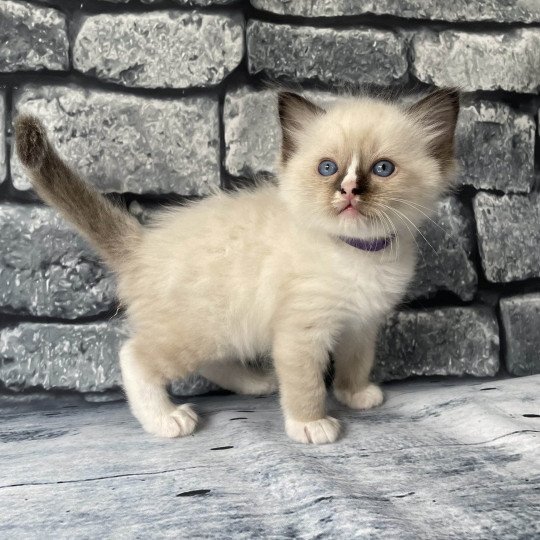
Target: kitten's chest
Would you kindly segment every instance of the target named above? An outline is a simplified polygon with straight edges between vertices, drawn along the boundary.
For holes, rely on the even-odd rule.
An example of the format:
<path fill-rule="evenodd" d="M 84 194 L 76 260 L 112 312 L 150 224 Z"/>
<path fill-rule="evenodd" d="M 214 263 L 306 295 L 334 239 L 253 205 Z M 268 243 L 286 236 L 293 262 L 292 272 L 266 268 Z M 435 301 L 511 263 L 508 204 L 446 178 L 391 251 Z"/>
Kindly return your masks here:
<path fill-rule="evenodd" d="M 336 264 L 333 269 L 334 275 L 335 290 L 338 291 L 339 301 L 336 306 L 354 317 L 356 314 L 364 316 L 380 316 L 390 312 L 402 298 L 412 277 L 414 270 L 414 254 L 402 253 L 395 257 L 375 252 L 362 252 L 360 253 L 347 253 L 336 258 Z"/>

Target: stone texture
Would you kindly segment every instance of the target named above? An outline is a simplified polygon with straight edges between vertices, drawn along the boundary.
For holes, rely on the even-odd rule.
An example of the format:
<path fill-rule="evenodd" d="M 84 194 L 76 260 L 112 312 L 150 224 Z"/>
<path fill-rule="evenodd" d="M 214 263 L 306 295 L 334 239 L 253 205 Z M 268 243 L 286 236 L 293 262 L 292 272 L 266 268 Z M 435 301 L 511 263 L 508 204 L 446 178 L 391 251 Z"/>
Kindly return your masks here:
<path fill-rule="evenodd" d="M 389 317 L 386 325 L 380 332 L 378 353 L 373 375 L 375 380 L 384 381 L 400 379 L 420 375 L 457 375 L 494 376 L 499 370 L 499 338 L 497 321 L 491 309 L 481 306 L 457 307 L 397 312 Z"/>
<path fill-rule="evenodd" d="M 390 31 L 365 28 L 343 29 L 319 28 L 270 23 L 258 21 L 250 21 L 247 28 L 248 65 L 250 73 L 264 72 L 272 77 L 280 77 L 297 80 L 317 80 L 329 83 L 364 83 L 387 84 L 403 78 L 407 69 L 407 63 L 404 38 Z"/>
<path fill-rule="evenodd" d="M 540 373 L 540 293 L 501 298 L 500 307 L 502 325 L 505 337 L 505 356 L 507 369 L 511 374 L 520 376 L 538 374 Z"/>
<path fill-rule="evenodd" d="M 472 105 L 463 106 L 461 110 L 458 125 L 457 150 L 462 168 L 461 181 L 477 188 L 486 189 L 495 189 L 507 192 L 530 192 L 534 179 L 534 155 L 535 121 L 530 115 L 516 112 L 504 104 L 481 101 Z"/>
<path fill-rule="evenodd" d="M 177 4 L 184 6 L 205 7 L 213 5 L 224 5 L 233 4 L 239 0 L 172 0 Z M 141 0 L 143 4 L 158 4 L 163 3 L 167 0 Z M 127 3 L 133 0 L 100 0 L 103 1 L 113 3 Z"/>
<path fill-rule="evenodd" d="M 162 193 L 177 193 L 183 195 L 205 195 L 220 185 L 218 109 L 217 99 L 209 97 L 188 97 L 176 99 L 157 99 L 65 86 L 46 86 L 40 87 L 29 85 L 18 92 L 15 101 L 16 111 L 31 113 L 41 118 L 60 153 L 83 175 L 104 192 Z M 12 155 L 12 176 L 15 187 L 21 190 L 29 189 L 30 185 L 15 155 Z"/>
<path fill-rule="evenodd" d="M 205 87 L 218 84 L 239 64 L 243 56 L 243 25 L 240 17 L 192 12 L 186 13 L 170 11 L 134 14 L 105 14 L 90 16 L 84 19 L 76 36 L 73 48 L 73 64 L 76 69 L 104 80 L 132 87 L 159 88 L 165 87 L 182 88 L 201 86 Z"/>
<path fill-rule="evenodd" d="M 420 227 L 421 235 L 417 235 L 416 241 L 420 249 L 415 278 L 409 290 L 409 297 L 428 297 L 441 290 L 452 292 L 464 300 L 471 300 L 476 292 L 477 278 L 475 267 L 471 258 L 474 242 L 474 228 L 471 215 L 457 199 L 449 197 L 438 203 L 436 213 Z"/>
<path fill-rule="evenodd" d="M 116 321 L 82 324 L 56 324 L 22 323 L 17 326 L 0 330 L 0 383 L 13 390 L 38 387 L 48 390 L 76 390 L 82 392 L 100 392 L 121 386 L 121 376 L 118 361 L 119 348 L 127 335 L 126 325 L 120 321 Z M 216 388 L 201 377 L 192 377 L 183 381 L 179 381 L 174 384 L 174 391 L 180 395 L 195 395 Z"/>
<path fill-rule="evenodd" d="M 65 16 L 58 10 L 46 7 L 41 7 L 25 2 L 3 0 L 0 4 L 0 66 L 0 72 L 30 71 L 41 70 L 67 70 L 69 66 L 69 46 Z"/>
<path fill-rule="evenodd" d="M 509 282 L 540 276 L 540 194 L 534 193 L 529 196 L 516 195 L 500 196 L 481 192 L 477 194 L 474 200 L 474 209 L 477 227 L 478 243 L 484 271 L 487 279 L 492 282 Z"/>
<path fill-rule="evenodd" d="M 540 88 L 540 28 L 525 28 L 496 33 L 476 33 L 448 30 L 437 34 L 422 32 L 415 36 L 412 43 L 413 62 L 412 73 L 423 82 L 440 86 L 457 86 L 464 91 L 487 90 L 503 90 L 527 93 L 536 93 Z"/>
<path fill-rule="evenodd" d="M 7 168 L 6 155 L 6 140 L 5 136 L 6 128 L 6 105 L 5 96 L 4 92 L 0 91 L 0 184 L 4 181 L 6 177 Z"/>
<path fill-rule="evenodd" d="M 28 205 L 4 204 L 0 206 L 0 311 L 71 319 L 83 316 L 93 316 L 108 310 L 114 305 L 115 289 L 113 277 L 100 263 L 98 258 L 75 231 L 52 209 Z"/>
<path fill-rule="evenodd" d="M 480 2 L 471 2 L 467 0 L 456 0 L 452 2 L 445 0 L 361 0 L 319 0 L 315 2 L 311 0 L 251 0 L 251 4 L 256 8 L 275 13 L 305 17 L 333 17 L 370 14 L 399 16 L 403 18 L 454 21 L 536 22 L 540 21 L 540 4 L 535 0 L 484 0 Z"/>
<path fill-rule="evenodd" d="M 39 387 L 46 389 L 89 391 L 94 392 L 108 389 L 121 384 L 117 358 L 117 352 L 122 339 L 122 331 L 119 325 L 111 323 L 97 323 L 69 325 L 54 324 L 24 323 L 12 328 L 6 328 L 0 331 L 0 381 L 9 388 L 16 389 Z"/>
<path fill-rule="evenodd" d="M 243 88 L 226 94 L 224 105 L 224 128 L 226 155 L 225 166 L 228 172 L 235 176 L 252 177 L 261 172 L 276 173 L 276 161 L 278 156 L 281 139 L 279 123 L 277 113 L 276 93 L 272 91 L 254 91 Z"/>

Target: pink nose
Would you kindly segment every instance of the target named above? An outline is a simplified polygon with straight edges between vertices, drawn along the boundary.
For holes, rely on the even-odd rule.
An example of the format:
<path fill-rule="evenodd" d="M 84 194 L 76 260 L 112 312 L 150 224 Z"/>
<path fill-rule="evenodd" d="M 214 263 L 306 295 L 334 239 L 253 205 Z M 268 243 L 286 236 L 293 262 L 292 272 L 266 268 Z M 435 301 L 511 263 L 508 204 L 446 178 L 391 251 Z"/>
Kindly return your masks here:
<path fill-rule="evenodd" d="M 359 192 L 357 188 L 357 184 L 356 180 L 348 179 L 341 182 L 341 193 L 344 198 L 349 201 L 353 199 Z"/>

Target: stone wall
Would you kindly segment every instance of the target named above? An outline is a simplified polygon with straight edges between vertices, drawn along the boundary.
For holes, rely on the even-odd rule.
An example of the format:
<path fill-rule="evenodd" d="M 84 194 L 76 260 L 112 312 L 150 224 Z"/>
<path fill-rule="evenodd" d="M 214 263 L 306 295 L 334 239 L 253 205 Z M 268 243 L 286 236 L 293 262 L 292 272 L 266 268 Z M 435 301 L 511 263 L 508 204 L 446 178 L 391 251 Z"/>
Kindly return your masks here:
<path fill-rule="evenodd" d="M 417 375 L 460 375 L 491 376 L 506 370 L 517 376 L 540 371 L 540 183 L 535 171 L 540 80 L 540 2 L 521 0 L 472 2 L 464 0 L 382 0 L 359 2 L 351 0 L 254 0 L 243 2 L 231 0 L 36 0 L 32 2 L 1 0 L 0 13 L 0 385 L 10 390 L 37 388 L 98 392 L 117 388 L 120 381 L 115 353 L 126 329 L 117 314 L 112 277 L 82 240 L 52 211 L 37 201 L 13 152 L 11 120 L 21 111 L 40 115 L 61 153 L 103 192 L 118 194 L 142 220 L 156 203 L 206 195 L 213 190 L 249 183 L 255 174 L 272 174 L 279 137 L 273 95 L 264 82 L 275 79 L 301 86 L 322 101 L 333 99 L 325 93 L 332 87 L 363 83 L 421 89 L 431 84 L 459 86 L 465 93 L 458 129 L 458 148 L 461 170 L 457 194 L 440 202 L 435 218 L 423 226 L 418 273 L 406 302 L 381 332 L 376 379 L 388 380 Z M 202 380 L 177 384 L 179 393 L 207 389 Z"/>

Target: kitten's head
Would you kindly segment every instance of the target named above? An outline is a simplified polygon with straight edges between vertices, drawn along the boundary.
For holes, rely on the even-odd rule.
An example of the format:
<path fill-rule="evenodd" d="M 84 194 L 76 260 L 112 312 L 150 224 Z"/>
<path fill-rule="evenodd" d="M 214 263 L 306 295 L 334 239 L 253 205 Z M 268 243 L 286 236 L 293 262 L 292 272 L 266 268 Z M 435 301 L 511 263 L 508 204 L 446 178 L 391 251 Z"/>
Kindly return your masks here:
<path fill-rule="evenodd" d="M 355 98 L 340 98 L 327 111 L 296 93 L 280 92 L 278 106 L 282 132 L 280 188 L 285 200 L 294 214 L 308 226 L 320 228 L 332 234 L 363 238 L 371 238 L 391 235 L 395 229 L 412 230 L 433 207 L 438 198 L 450 186 L 455 172 L 454 135 L 459 108 L 459 96 L 456 90 L 437 90 L 412 105 L 367 97 Z"/>

